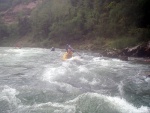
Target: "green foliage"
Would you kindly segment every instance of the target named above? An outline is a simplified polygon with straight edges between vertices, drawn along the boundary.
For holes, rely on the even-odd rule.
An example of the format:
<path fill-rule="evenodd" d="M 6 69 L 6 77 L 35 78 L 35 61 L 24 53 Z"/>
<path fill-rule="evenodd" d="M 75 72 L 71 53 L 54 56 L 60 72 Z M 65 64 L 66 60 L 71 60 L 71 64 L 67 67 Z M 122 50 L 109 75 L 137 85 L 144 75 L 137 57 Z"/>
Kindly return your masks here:
<path fill-rule="evenodd" d="M 0 38 L 3 39 L 4 37 L 8 37 L 8 32 L 7 27 L 0 19 Z"/>
<path fill-rule="evenodd" d="M 139 41 L 137 38 L 127 37 L 119 37 L 121 38 L 114 39 L 110 41 L 109 39 L 109 43 L 108 41 L 107 45 L 110 49 L 111 48 L 122 49 L 127 47 L 131 47 L 136 45 L 140 42 Z"/>
<path fill-rule="evenodd" d="M 19 32 L 20 36 L 23 36 L 30 32 L 31 32 L 31 23 L 29 19 L 30 18 L 24 17 L 23 18 L 19 18 L 18 20 L 18 24 Z"/>
<path fill-rule="evenodd" d="M 35 36 L 44 37 L 55 40 L 60 42 L 63 41 L 70 41 L 82 39 L 84 37 L 92 38 L 97 37 L 106 37 L 110 38 L 122 36 L 124 35 L 127 36 L 130 31 L 130 29 L 134 27 L 136 28 L 139 26 L 136 26 L 139 22 L 137 18 L 138 13 L 136 11 L 140 10 L 139 4 L 144 1 L 140 0 L 135 2 L 135 1 L 130 2 L 132 1 L 126 0 L 125 1 L 113 0 L 106 1 L 100 0 L 93 0 L 95 1 L 87 0 L 75 0 L 77 1 L 71 0 L 46 0 L 41 6 L 37 8 L 37 10 L 33 13 L 32 17 L 33 25 L 33 29 Z"/>
<path fill-rule="evenodd" d="M 143 17 L 141 11 L 142 13 L 142 7 L 146 6 L 144 0 L 133 1 L 127 0 L 123 1 L 117 0 L 110 0 L 106 1 L 102 0 L 93 0 L 95 1 L 87 0 L 45 0 L 42 5 L 37 8 L 32 14 L 32 28 L 34 35 L 37 39 L 37 40 L 41 40 L 41 38 L 52 40 L 58 43 L 66 43 L 78 40 L 82 40 L 86 37 L 90 40 L 95 40 L 93 43 L 98 46 L 98 45 L 102 45 L 101 42 L 106 42 L 101 40 L 108 38 L 121 37 L 119 36 L 137 37 L 137 40 L 142 39 L 149 39 L 148 36 L 147 27 L 145 30 L 145 28 L 140 32 L 133 31 L 132 28 L 139 29 L 138 26 L 140 21 Z M 117 44 L 117 48 L 121 48 L 127 46 L 127 44 L 131 45 L 133 45 L 128 42 L 131 41 L 131 43 L 135 42 L 137 42 L 130 39 L 128 40 L 126 44 L 121 47 L 116 43 L 126 39 L 118 38 L 118 41 L 114 42 Z M 104 38 L 96 38 L 98 37 L 106 37 Z M 139 5 L 142 4 L 142 6 Z"/>
<path fill-rule="evenodd" d="M 1 37 L 0 45 L 3 46 L 10 46 L 12 42 L 13 43 L 16 42 L 19 38 L 19 33 L 18 35 L 19 31 L 18 33 L 19 29 L 18 31 L 18 25 L 16 24 L 12 24 L 8 26 L 7 26 L 3 24 L 2 25 L 0 21 L 0 39 Z"/>
<path fill-rule="evenodd" d="M 4 26 L 0 28 L 8 32 L 9 36 L 17 35 L 18 36 L 23 36 L 32 32 L 34 39 L 39 42 L 46 46 L 50 43 L 54 43 L 55 42 L 61 45 L 62 44 L 86 40 L 91 40 L 94 46 L 92 47 L 99 49 L 106 43 L 106 39 L 110 39 L 115 41 L 111 41 L 110 46 L 111 47 L 121 48 L 133 45 L 139 41 L 146 41 L 150 40 L 150 17 L 149 19 L 150 12 L 149 8 L 150 2 L 149 0 L 136 0 L 138 1 L 130 0 L 92 0 L 94 1 L 88 0 L 43 0 L 42 4 L 39 5 L 32 13 L 30 18 L 25 18 L 19 15 L 18 24 L 16 26 L 14 31 L 11 29 L 7 30 Z M 16 5 L 20 3 L 28 3 L 36 0 L 0 0 L 0 11 L 5 10 Z M 124 37 L 135 37 L 133 38 L 119 38 L 123 36 Z M 5 34 L 0 34 L 3 35 Z"/>
<path fill-rule="evenodd" d="M 95 50 L 99 50 L 103 49 L 106 43 L 106 39 L 105 39 L 102 37 L 96 37 L 93 42 L 93 44 L 92 49 Z"/>
<path fill-rule="evenodd" d="M 70 10 L 69 2 L 70 4 L 69 0 L 63 0 L 65 1 L 59 0 L 50 0 L 52 1 L 46 0 L 43 4 L 36 9 L 32 14 L 32 21 L 33 25 L 32 26 L 34 35 L 39 37 L 36 38 L 39 38 L 43 36 L 43 37 L 47 37 L 48 39 L 48 36 L 51 36 L 59 34 L 57 33 L 61 34 L 61 32 L 65 32 L 67 29 L 67 27 L 65 31 L 64 24 L 65 26 L 64 22 L 68 23 L 69 22 L 63 20 L 67 19 L 67 17 L 69 14 L 69 8 Z"/>
<path fill-rule="evenodd" d="M 133 28 L 131 29 L 130 29 L 128 34 L 131 36 L 133 36 L 140 40 L 141 41 L 149 41 L 150 39 L 150 29 L 144 28 Z"/>
<path fill-rule="evenodd" d="M 12 24 L 8 26 L 9 39 L 10 38 L 12 38 L 12 40 L 15 38 L 19 37 L 19 29 L 17 24 Z"/>

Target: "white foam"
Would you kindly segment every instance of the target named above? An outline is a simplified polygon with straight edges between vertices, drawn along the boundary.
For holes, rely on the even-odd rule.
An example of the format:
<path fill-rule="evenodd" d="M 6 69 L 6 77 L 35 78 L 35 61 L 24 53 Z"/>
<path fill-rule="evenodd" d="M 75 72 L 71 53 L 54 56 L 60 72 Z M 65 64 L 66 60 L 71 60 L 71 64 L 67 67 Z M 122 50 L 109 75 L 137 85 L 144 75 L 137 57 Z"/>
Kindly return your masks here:
<path fill-rule="evenodd" d="M 112 104 L 121 112 L 124 113 L 149 113 L 149 111 L 147 107 L 142 106 L 139 108 L 137 108 L 123 99 L 121 99 L 117 97 L 107 97 L 107 98 L 110 102 Z"/>
<path fill-rule="evenodd" d="M 26 56 L 26 55 L 30 56 L 34 54 L 41 53 L 43 53 L 44 49 L 37 48 L 39 49 L 33 48 L 19 48 L 21 49 L 17 48 L 13 48 L 15 49 L 7 49 L 6 52 L 8 53 L 12 53 L 18 56 Z"/>
<path fill-rule="evenodd" d="M 70 62 L 68 62 L 69 60 L 64 61 L 66 62 L 62 62 L 62 66 L 66 68 L 69 68 L 70 64 Z"/>
<path fill-rule="evenodd" d="M 99 102 L 106 102 L 111 105 L 107 105 L 110 106 L 111 106 L 121 113 L 149 113 L 150 109 L 148 107 L 144 106 L 142 106 L 139 108 L 136 107 L 130 103 L 129 103 L 125 100 L 118 97 L 115 97 L 107 96 L 95 93 L 87 93 L 83 94 L 72 100 L 65 102 L 68 104 L 74 104 L 78 103 L 78 100 L 79 102 L 81 98 L 83 98 L 87 100 L 87 96 L 88 97 L 92 99 L 92 98 L 94 99 L 95 97 L 101 101 Z M 87 107 L 86 109 L 88 109 Z"/>
<path fill-rule="evenodd" d="M 90 85 L 96 85 L 100 83 L 100 81 L 97 81 L 94 77 L 93 79 L 90 83 Z"/>
<path fill-rule="evenodd" d="M 79 66 L 78 69 L 80 72 L 84 72 L 89 73 L 89 70 L 84 66 Z"/>
<path fill-rule="evenodd" d="M 19 49 L 17 48 L 15 49 L 9 49 L 5 51 L 10 52 L 12 52 L 19 53 L 23 51 L 23 49 Z"/>
<path fill-rule="evenodd" d="M 119 59 L 112 59 L 112 61 L 119 62 L 123 62 Z"/>
<path fill-rule="evenodd" d="M 93 60 L 95 62 L 97 62 L 101 60 L 100 57 L 94 57 Z"/>
<path fill-rule="evenodd" d="M 45 81 L 47 81 L 52 84 L 59 87 L 61 89 L 59 90 L 65 91 L 69 93 L 73 92 L 77 92 L 78 90 L 78 89 L 69 84 L 57 81 L 57 77 L 58 79 L 65 76 L 67 77 L 67 75 L 65 73 L 68 71 L 67 68 L 60 66 L 62 67 L 57 68 L 47 67 L 44 72 L 42 76 L 42 80 Z"/>
<path fill-rule="evenodd" d="M 0 54 L 1 57 L 3 57 L 7 56 L 6 52 L 5 54 Z"/>
<path fill-rule="evenodd" d="M 105 67 L 109 66 L 109 64 L 108 60 L 106 60 L 102 59 L 100 63 L 103 67 Z"/>
<path fill-rule="evenodd" d="M 79 56 L 75 56 L 67 60 L 76 60 L 81 61 L 84 60 L 79 57 Z"/>
<path fill-rule="evenodd" d="M 82 83 L 88 83 L 88 80 L 83 77 L 81 77 L 80 80 Z"/>
<path fill-rule="evenodd" d="M 54 84 L 60 87 L 60 90 L 65 91 L 69 93 L 75 93 L 79 91 L 79 89 L 75 87 L 74 87 L 71 85 L 66 83 L 58 82 L 51 82 Z"/>
<path fill-rule="evenodd" d="M 92 61 L 91 59 L 91 63 L 93 63 L 97 65 L 98 66 L 105 67 L 103 68 L 108 67 L 114 67 L 112 68 L 116 67 L 119 68 L 117 67 L 121 68 L 119 67 L 124 67 L 124 66 L 126 62 L 124 62 L 118 59 L 108 59 L 100 57 L 94 57 Z"/>
<path fill-rule="evenodd" d="M 95 96 L 99 98 L 103 98 L 111 104 L 122 113 L 149 113 L 149 111 L 147 107 L 141 106 L 140 108 L 136 108 L 136 107 L 129 103 L 125 100 L 118 97 L 113 97 L 107 96 L 96 94 L 90 94 L 90 96 L 94 96 L 95 98 Z"/>
<path fill-rule="evenodd" d="M 145 81 L 149 83 L 150 83 L 150 77 L 146 77 L 148 78 L 145 78 Z"/>
<path fill-rule="evenodd" d="M 66 72 L 66 68 L 61 67 L 57 68 L 50 67 L 52 68 L 46 68 L 44 72 L 43 71 L 42 79 L 43 81 L 47 81 L 51 82 L 58 76 L 64 75 Z"/>
<path fill-rule="evenodd" d="M 36 104 L 30 107 L 36 109 L 40 108 L 38 109 L 43 108 L 50 108 L 50 107 L 54 108 L 54 113 L 75 113 L 76 109 L 74 105 L 70 105 L 63 103 L 64 104 L 56 103 L 49 102 L 47 103 Z"/>
<path fill-rule="evenodd" d="M 93 77 L 92 81 L 90 81 L 83 77 L 80 78 L 81 83 L 89 84 L 92 85 L 96 85 L 100 83 L 100 81 L 98 81 L 94 78 Z"/>
<path fill-rule="evenodd" d="M 5 100 L 11 104 L 15 105 L 17 108 L 17 105 L 21 102 L 17 97 L 16 99 L 16 95 L 20 94 L 19 93 L 17 90 L 12 88 L 8 86 L 5 86 L 4 89 L 3 89 L 1 94 L 0 95 L 0 100 Z"/>
<path fill-rule="evenodd" d="M 118 83 L 118 89 L 122 97 L 124 95 L 123 84 L 123 83 L 122 81 L 119 85 Z"/>

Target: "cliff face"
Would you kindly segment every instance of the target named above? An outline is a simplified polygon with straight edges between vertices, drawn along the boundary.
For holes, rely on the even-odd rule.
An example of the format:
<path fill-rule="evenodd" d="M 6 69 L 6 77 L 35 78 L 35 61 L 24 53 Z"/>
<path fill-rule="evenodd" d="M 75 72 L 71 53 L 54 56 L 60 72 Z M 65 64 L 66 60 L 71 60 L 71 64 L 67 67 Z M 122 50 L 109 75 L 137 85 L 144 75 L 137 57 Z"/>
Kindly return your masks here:
<path fill-rule="evenodd" d="M 40 4 L 43 0 L 33 0 L 35 1 L 31 0 L 31 2 L 27 3 L 22 3 L 15 5 L 17 6 L 11 7 L 7 10 L 2 12 L 0 12 L 2 19 L 2 21 L 6 24 L 11 24 L 17 22 L 17 17 L 20 15 L 27 16 L 25 17 L 30 17 L 30 15 L 33 9 Z"/>

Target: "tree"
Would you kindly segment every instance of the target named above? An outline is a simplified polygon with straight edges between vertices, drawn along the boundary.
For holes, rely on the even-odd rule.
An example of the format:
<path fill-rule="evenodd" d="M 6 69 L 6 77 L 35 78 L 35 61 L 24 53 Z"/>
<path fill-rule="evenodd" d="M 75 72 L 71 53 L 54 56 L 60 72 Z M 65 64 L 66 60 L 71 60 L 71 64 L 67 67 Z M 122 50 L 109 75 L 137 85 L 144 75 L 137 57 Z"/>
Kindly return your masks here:
<path fill-rule="evenodd" d="M 0 21 L 0 36 L 2 40 L 3 38 L 8 36 L 7 26 L 1 21 L 1 18 Z"/>
<path fill-rule="evenodd" d="M 19 34 L 22 36 L 26 35 L 27 33 L 31 32 L 31 23 L 29 18 L 27 17 L 21 17 L 23 18 L 19 18 L 18 21 Z"/>

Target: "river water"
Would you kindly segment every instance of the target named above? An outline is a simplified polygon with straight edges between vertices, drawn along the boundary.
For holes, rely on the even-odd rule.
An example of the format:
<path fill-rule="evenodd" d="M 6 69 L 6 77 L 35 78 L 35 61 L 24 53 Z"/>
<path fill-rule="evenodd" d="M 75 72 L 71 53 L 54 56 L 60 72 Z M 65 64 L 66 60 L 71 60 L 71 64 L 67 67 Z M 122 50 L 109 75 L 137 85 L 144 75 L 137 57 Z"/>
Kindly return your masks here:
<path fill-rule="evenodd" d="M 143 76 L 150 73 L 150 64 L 142 62 L 130 61 L 122 61 L 117 59 L 113 59 L 104 57 L 99 57 L 98 53 L 83 52 L 79 52 L 82 56 L 82 58 L 78 57 L 78 54 L 74 53 L 74 57 L 66 61 L 62 61 L 62 56 L 65 50 L 57 49 L 53 52 L 48 49 L 34 48 L 23 48 L 19 49 L 15 48 L 7 48 L 2 47 L 4 48 L 0 48 L 0 113 L 150 113 L 150 77 Z"/>

